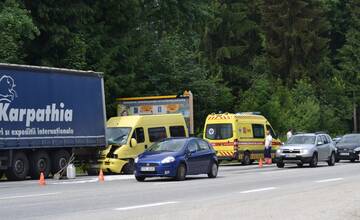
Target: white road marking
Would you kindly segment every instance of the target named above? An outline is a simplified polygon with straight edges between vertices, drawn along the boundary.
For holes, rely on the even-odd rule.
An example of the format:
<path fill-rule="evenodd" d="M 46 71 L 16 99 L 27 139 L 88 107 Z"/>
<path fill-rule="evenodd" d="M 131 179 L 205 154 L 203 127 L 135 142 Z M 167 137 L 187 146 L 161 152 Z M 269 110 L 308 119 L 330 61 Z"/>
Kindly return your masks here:
<path fill-rule="evenodd" d="M 177 203 L 179 203 L 175 201 L 172 201 L 168 202 L 156 203 L 148 204 L 133 206 L 123 207 L 119 208 L 115 208 L 114 210 L 119 211 L 123 211 L 136 209 L 145 208 L 151 207 L 160 206 L 168 205 Z"/>
<path fill-rule="evenodd" d="M 60 194 L 60 192 L 56 192 L 54 193 L 38 194 L 21 195 L 17 196 L 1 197 L 0 196 L 0 200 L 16 199 L 21 198 L 28 198 L 35 197 L 48 196 Z"/>
<path fill-rule="evenodd" d="M 107 176 L 105 175 L 104 177 L 105 181 L 121 180 L 126 180 L 135 179 L 134 175 L 117 175 Z"/>
<path fill-rule="evenodd" d="M 315 181 L 316 183 L 320 183 L 331 182 L 343 180 L 343 178 L 335 178 L 331 179 L 326 179 Z"/>
<path fill-rule="evenodd" d="M 244 191 L 239 192 L 243 194 L 250 193 L 259 192 L 273 190 L 278 188 L 275 187 L 269 187 L 265 188 L 262 188 L 250 190 Z"/>
<path fill-rule="evenodd" d="M 173 184 L 180 183 L 178 182 L 174 182 L 176 181 L 172 182 L 166 182 L 154 183 L 154 185 L 162 185 Z"/>
<path fill-rule="evenodd" d="M 56 185 L 60 185 L 65 184 L 63 185 L 70 184 L 76 184 L 89 183 L 98 182 L 98 178 L 97 177 L 95 178 L 84 180 L 68 180 L 56 182 L 47 183 L 49 184 Z M 123 180 L 127 180 L 134 179 L 134 176 L 132 175 L 120 175 L 116 176 L 117 175 L 113 176 L 104 176 L 104 180 L 105 182 L 108 181 Z"/>
<path fill-rule="evenodd" d="M 94 179 L 87 180 L 83 180 L 75 181 L 71 180 L 67 181 L 62 181 L 50 183 L 47 184 L 52 185 L 59 185 L 74 184 L 90 183 L 97 182 L 98 180 L 98 178 L 92 178 Z"/>

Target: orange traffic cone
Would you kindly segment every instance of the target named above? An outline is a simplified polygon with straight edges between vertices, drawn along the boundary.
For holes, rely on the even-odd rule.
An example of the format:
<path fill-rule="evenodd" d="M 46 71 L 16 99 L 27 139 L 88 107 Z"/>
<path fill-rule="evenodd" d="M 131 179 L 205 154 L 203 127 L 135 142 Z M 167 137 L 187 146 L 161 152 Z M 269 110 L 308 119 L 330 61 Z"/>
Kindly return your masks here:
<path fill-rule="evenodd" d="M 46 184 L 43 172 L 40 173 L 39 185 L 46 185 Z"/>
<path fill-rule="evenodd" d="M 99 182 L 104 182 L 104 177 L 102 169 L 101 168 L 99 174 L 98 178 Z"/>
<path fill-rule="evenodd" d="M 263 167 L 263 163 L 262 158 L 260 158 L 259 163 L 259 168 L 262 168 Z"/>

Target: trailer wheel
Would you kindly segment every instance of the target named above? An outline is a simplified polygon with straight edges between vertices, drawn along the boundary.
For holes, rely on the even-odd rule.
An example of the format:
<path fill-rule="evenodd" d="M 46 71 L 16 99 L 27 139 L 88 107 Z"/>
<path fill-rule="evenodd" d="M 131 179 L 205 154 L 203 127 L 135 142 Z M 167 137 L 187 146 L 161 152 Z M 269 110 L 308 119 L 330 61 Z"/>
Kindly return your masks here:
<path fill-rule="evenodd" d="M 12 161 L 11 167 L 8 168 L 5 172 L 6 176 L 8 180 L 23 180 L 28 176 L 29 170 L 29 161 L 27 157 L 24 152 L 18 151 L 20 152 L 15 152 L 13 156 Z"/>
<path fill-rule="evenodd" d="M 57 150 L 59 151 L 55 151 L 52 155 L 51 153 L 51 173 L 54 174 L 61 170 L 62 168 L 66 167 L 67 164 L 69 160 L 70 156 L 69 152 L 64 150 Z M 66 170 L 65 171 L 66 173 Z"/>
<path fill-rule="evenodd" d="M 38 179 L 40 175 L 41 171 L 42 173 L 43 171 L 45 179 L 50 174 L 51 168 L 51 162 L 49 154 L 45 151 L 36 151 L 31 155 L 30 160 L 30 176 L 34 179 Z"/>

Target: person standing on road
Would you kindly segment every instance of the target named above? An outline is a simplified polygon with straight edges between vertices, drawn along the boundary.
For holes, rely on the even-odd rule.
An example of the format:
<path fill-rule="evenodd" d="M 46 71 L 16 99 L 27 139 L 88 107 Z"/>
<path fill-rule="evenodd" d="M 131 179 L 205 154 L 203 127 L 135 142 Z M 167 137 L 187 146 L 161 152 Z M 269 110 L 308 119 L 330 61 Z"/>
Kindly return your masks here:
<path fill-rule="evenodd" d="M 265 141 L 264 154 L 265 163 L 268 164 L 270 164 L 271 160 L 271 151 L 272 141 L 272 137 L 269 130 L 267 130 L 266 133 Z"/>
<path fill-rule="evenodd" d="M 292 132 L 292 128 L 290 128 L 287 133 L 286 136 L 287 136 L 287 140 L 289 140 L 293 134 Z"/>

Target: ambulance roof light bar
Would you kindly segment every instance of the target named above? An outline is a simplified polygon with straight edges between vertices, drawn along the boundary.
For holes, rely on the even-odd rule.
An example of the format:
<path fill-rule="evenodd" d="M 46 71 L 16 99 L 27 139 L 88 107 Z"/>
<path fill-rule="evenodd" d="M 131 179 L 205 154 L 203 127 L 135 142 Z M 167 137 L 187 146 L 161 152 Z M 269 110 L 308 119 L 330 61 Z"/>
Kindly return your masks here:
<path fill-rule="evenodd" d="M 237 115 L 261 115 L 261 112 L 239 112 L 237 113 L 235 114 Z"/>

